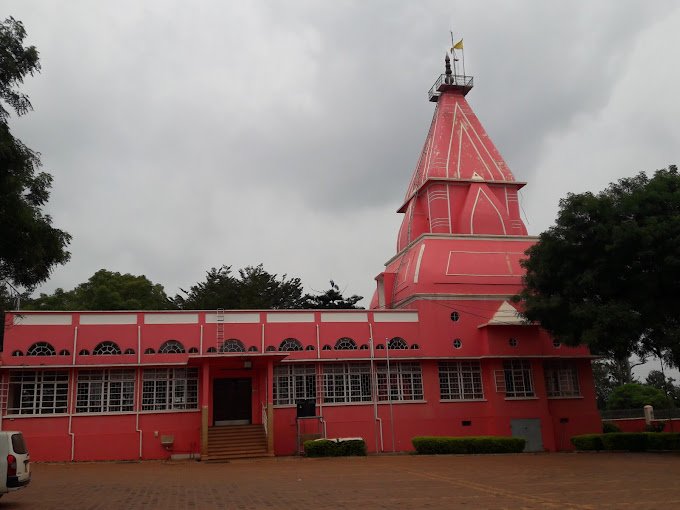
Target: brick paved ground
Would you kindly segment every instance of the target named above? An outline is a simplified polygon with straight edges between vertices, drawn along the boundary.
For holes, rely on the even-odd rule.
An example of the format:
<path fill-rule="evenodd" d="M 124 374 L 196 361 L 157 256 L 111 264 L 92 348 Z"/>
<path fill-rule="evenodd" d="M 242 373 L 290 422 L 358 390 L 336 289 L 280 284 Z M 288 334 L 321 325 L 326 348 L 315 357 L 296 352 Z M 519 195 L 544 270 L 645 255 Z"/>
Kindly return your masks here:
<path fill-rule="evenodd" d="M 280 458 L 236 461 L 224 464 L 181 462 L 33 464 L 33 481 L 28 488 L 4 496 L 0 502 L 1 509 L 162 509 L 369 509 L 380 508 L 398 510 L 413 508 L 528 509 L 607 509 L 680 508 L 680 456 L 672 454 L 576 454 L 501 455 L 481 456 L 382 456 L 330 459 Z"/>

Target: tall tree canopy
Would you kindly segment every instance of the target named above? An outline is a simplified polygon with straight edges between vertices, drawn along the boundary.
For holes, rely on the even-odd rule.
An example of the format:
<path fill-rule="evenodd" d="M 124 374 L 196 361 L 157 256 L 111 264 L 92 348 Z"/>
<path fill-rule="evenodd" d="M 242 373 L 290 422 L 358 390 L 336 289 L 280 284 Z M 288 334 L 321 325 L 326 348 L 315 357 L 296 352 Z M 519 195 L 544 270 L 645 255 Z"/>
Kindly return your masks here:
<path fill-rule="evenodd" d="M 299 278 L 288 278 L 285 274 L 280 277 L 276 274 L 268 273 L 261 264 L 256 266 L 248 266 L 238 271 L 238 275 L 233 274 L 230 266 L 224 266 L 207 271 L 205 280 L 194 285 L 187 291 L 183 290 L 173 300 L 180 309 L 287 309 L 303 308 L 305 300 L 302 284 Z"/>
<path fill-rule="evenodd" d="M 0 285 L 6 281 L 29 288 L 47 279 L 54 265 L 66 263 L 70 255 L 66 248 L 71 238 L 68 233 L 52 227 L 50 215 L 43 214 L 42 208 L 48 201 L 52 178 L 48 173 L 38 171 L 41 165 L 39 156 L 11 134 L 8 123 L 11 109 L 18 115 L 23 115 L 32 109 L 29 98 L 18 90 L 26 75 L 32 75 L 40 69 L 38 53 L 34 46 L 24 47 L 23 42 L 26 32 L 21 22 L 10 17 L 0 23 Z"/>
<path fill-rule="evenodd" d="M 356 305 L 364 297 L 355 295 L 345 298 L 341 292 L 337 284 L 331 279 L 329 289 L 324 292 L 317 294 L 307 294 L 304 307 L 312 309 L 353 309 L 362 308 Z"/>
<path fill-rule="evenodd" d="M 537 321 L 556 338 L 568 345 L 588 344 L 594 352 L 615 359 L 627 359 L 631 354 L 660 356 L 676 366 L 680 366 L 680 222 L 680 177 L 675 166 L 656 171 L 651 179 L 644 173 L 618 181 L 599 193 L 570 194 L 560 202 L 560 211 L 555 225 L 541 235 L 538 242 L 527 251 L 528 258 L 522 263 L 527 272 L 524 279 L 525 288 L 517 298 L 524 302 L 526 319 Z"/>
<path fill-rule="evenodd" d="M 27 302 L 23 308 L 37 310 L 159 310 L 176 308 L 174 303 L 168 299 L 162 285 L 153 283 L 145 276 L 141 275 L 123 274 L 101 269 L 86 281 L 68 292 L 58 288 L 53 294 L 41 294 L 39 298 Z"/>

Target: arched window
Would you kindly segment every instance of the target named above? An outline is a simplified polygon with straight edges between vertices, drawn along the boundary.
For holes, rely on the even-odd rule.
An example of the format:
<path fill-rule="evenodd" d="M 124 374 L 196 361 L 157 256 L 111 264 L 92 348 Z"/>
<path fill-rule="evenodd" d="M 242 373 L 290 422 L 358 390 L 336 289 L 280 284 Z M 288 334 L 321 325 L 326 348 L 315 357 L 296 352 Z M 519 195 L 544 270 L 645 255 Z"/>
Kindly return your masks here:
<path fill-rule="evenodd" d="M 188 351 L 188 353 L 192 354 L 197 353 L 199 352 L 197 347 L 191 347 Z"/>
<path fill-rule="evenodd" d="M 155 354 L 155 350 L 154 349 L 149 347 L 150 348 L 145 349 L 144 354 Z"/>
<path fill-rule="evenodd" d="M 419 345 L 415 343 L 411 345 L 411 349 L 415 350 L 419 349 Z"/>
<path fill-rule="evenodd" d="M 87 356 L 91 354 L 90 353 L 87 349 L 83 349 L 79 351 L 79 355 L 83 356 Z"/>
<path fill-rule="evenodd" d="M 170 339 L 172 340 L 168 340 L 161 345 L 158 351 L 161 354 L 174 354 L 185 353 L 185 349 L 182 343 L 177 340 Z"/>
<path fill-rule="evenodd" d="M 213 346 L 214 347 L 209 347 L 207 350 L 208 353 L 215 353 L 217 352 L 217 348 Z"/>
<path fill-rule="evenodd" d="M 370 347 L 366 344 L 363 344 L 360 346 L 360 350 L 368 350 L 369 348 Z"/>
<path fill-rule="evenodd" d="M 377 350 L 384 350 L 385 348 L 383 344 L 377 344 L 376 347 Z"/>
<path fill-rule="evenodd" d="M 134 349 L 130 348 L 129 348 L 124 351 L 125 356 L 126 355 L 134 355 L 135 353 Z"/>
<path fill-rule="evenodd" d="M 121 350 L 115 342 L 111 341 L 103 341 L 96 346 L 93 350 L 93 355 L 121 355 Z"/>
<path fill-rule="evenodd" d="M 346 337 L 342 337 L 336 342 L 335 346 L 335 350 L 356 350 L 357 346 L 354 340 L 350 338 Z"/>
<path fill-rule="evenodd" d="M 250 346 L 248 349 L 249 352 L 257 352 L 258 350 L 259 349 L 255 346 Z"/>
<path fill-rule="evenodd" d="M 47 342 L 36 342 L 29 347 L 26 354 L 28 356 L 55 356 L 56 352 L 53 346 Z"/>
<path fill-rule="evenodd" d="M 315 349 L 313 345 L 307 345 L 305 349 L 307 351 L 314 351 Z"/>
<path fill-rule="evenodd" d="M 267 352 L 271 352 L 276 350 L 277 349 L 273 346 L 268 346 L 266 349 Z"/>
<path fill-rule="evenodd" d="M 285 338 L 281 343 L 279 347 L 279 351 L 302 351 L 303 349 L 302 345 L 297 339 L 293 338 Z"/>
<path fill-rule="evenodd" d="M 70 351 L 66 349 L 62 349 L 59 353 L 59 355 L 66 356 L 70 355 Z"/>
<path fill-rule="evenodd" d="M 12 356 L 23 356 L 23 352 L 19 350 L 16 350 L 12 352 Z"/>
<path fill-rule="evenodd" d="M 243 343 L 239 340 L 234 338 L 226 339 L 222 344 L 220 348 L 220 352 L 245 352 L 245 348 Z"/>
<path fill-rule="evenodd" d="M 390 339 L 387 345 L 388 349 L 395 350 L 401 350 L 408 349 L 408 345 L 404 339 L 400 337 L 395 337 L 391 339 Z"/>
<path fill-rule="evenodd" d="M 331 349 L 330 345 L 327 345 L 327 344 L 323 346 L 322 350 L 326 351 L 327 350 L 331 350 Z"/>

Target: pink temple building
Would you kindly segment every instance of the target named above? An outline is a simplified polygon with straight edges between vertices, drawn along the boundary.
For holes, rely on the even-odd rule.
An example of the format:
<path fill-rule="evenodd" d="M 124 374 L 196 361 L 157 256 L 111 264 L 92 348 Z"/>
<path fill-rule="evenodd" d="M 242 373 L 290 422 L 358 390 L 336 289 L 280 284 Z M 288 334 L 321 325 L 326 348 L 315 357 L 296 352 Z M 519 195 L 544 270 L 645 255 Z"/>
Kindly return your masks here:
<path fill-rule="evenodd" d="M 527 438 L 527 451 L 570 450 L 569 437 L 601 429 L 588 349 L 561 346 L 537 325 L 522 322 L 510 298 L 521 289 L 523 252 L 537 240 L 529 236 L 519 213 L 518 191 L 525 183 L 517 182 L 464 97 L 473 87 L 472 77 L 451 74 L 447 56 L 446 71 L 428 92 L 436 110 L 400 212 L 404 214 L 395 252 L 376 279 L 377 289 L 369 310 L 327 310 L 56 312 L 9 312 L 1 360 L 0 427 L 24 432 L 35 460 L 159 459 L 186 456 L 213 460 L 263 455 L 297 454 L 302 440 L 314 437 L 363 437 L 370 452 L 410 451 L 413 435 L 512 435 Z"/>

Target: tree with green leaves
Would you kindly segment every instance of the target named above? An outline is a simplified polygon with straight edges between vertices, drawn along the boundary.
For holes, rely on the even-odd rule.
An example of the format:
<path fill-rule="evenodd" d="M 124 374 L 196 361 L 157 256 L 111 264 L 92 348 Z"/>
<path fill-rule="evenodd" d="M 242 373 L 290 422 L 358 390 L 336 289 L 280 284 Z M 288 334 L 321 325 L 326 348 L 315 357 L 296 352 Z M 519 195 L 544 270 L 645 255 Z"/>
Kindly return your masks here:
<path fill-rule="evenodd" d="M 675 385 L 675 378 L 665 376 L 665 373 L 660 370 L 651 370 L 645 380 L 645 384 L 661 390 L 667 395 L 674 407 L 680 407 L 680 386 Z"/>
<path fill-rule="evenodd" d="M 174 303 L 167 296 L 162 285 L 153 283 L 144 275 L 136 276 L 128 273 L 124 274 L 101 269 L 85 282 L 68 291 L 59 288 L 52 294 L 41 294 L 38 298 L 28 301 L 24 308 L 31 310 L 163 310 L 176 308 Z"/>
<path fill-rule="evenodd" d="M 646 405 L 650 405 L 657 409 L 665 409 L 669 407 L 669 403 L 663 391 L 657 388 L 651 386 L 635 383 L 630 383 L 618 387 L 613 390 L 607 402 L 607 410 L 632 409 L 638 409 L 642 408 Z"/>
<path fill-rule="evenodd" d="M 362 308 L 356 305 L 364 297 L 355 295 L 345 298 L 336 283 L 330 279 L 330 288 L 323 293 L 315 294 L 307 294 L 306 299 L 305 308 L 316 309 L 357 309 Z"/>
<path fill-rule="evenodd" d="M 40 70 L 38 52 L 34 46 L 24 47 L 23 43 L 26 33 L 22 23 L 11 17 L 0 23 L 0 283 L 7 281 L 15 285 L 30 288 L 46 280 L 54 266 L 68 261 L 70 255 L 66 248 L 72 238 L 66 232 L 52 227 L 50 217 L 41 210 L 48 201 L 52 178 L 48 173 L 38 171 L 41 165 L 39 154 L 31 150 L 11 134 L 8 123 L 11 109 L 20 116 L 33 109 L 28 96 L 17 89 L 27 75 L 32 75 Z"/>
<path fill-rule="evenodd" d="M 238 275 L 233 274 L 230 266 L 223 266 L 219 268 L 211 268 L 206 274 L 206 279 L 190 287 L 188 291 L 181 289 L 181 294 L 175 295 L 174 302 L 180 309 L 291 309 L 302 308 L 305 302 L 301 280 L 297 278 L 288 278 L 285 274 L 280 277 L 265 270 L 262 264 L 255 266 L 248 266 L 238 271 Z"/>
<path fill-rule="evenodd" d="M 642 357 L 652 355 L 680 367 L 680 217 L 680 176 L 675 165 L 655 172 L 651 178 L 644 173 L 620 180 L 599 193 L 570 194 L 560 201 L 560 211 L 555 225 L 540 235 L 539 241 L 526 252 L 524 289 L 516 299 L 523 302 L 525 318 L 536 321 L 560 342 L 572 346 L 586 344 L 596 353 L 615 360 L 627 360 L 632 353 Z"/>
<path fill-rule="evenodd" d="M 48 278 L 53 267 L 68 261 L 70 256 L 66 249 L 72 237 L 68 233 L 53 227 L 50 216 L 44 213 L 42 208 L 48 201 L 52 178 L 50 174 L 39 171 L 41 164 L 39 154 L 33 151 L 12 135 L 8 123 L 11 110 L 20 117 L 33 109 L 29 97 L 18 89 L 26 77 L 40 71 L 38 52 L 34 46 L 24 46 L 26 32 L 21 22 L 9 17 L 0 23 L 0 295 L 0 324 L 4 325 L 5 310 L 14 308 L 15 299 L 5 299 L 10 294 L 22 294 L 14 287 L 21 287 L 30 290 Z M 0 327 L 0 346 L 4 332 L 4 327 Z"/>

